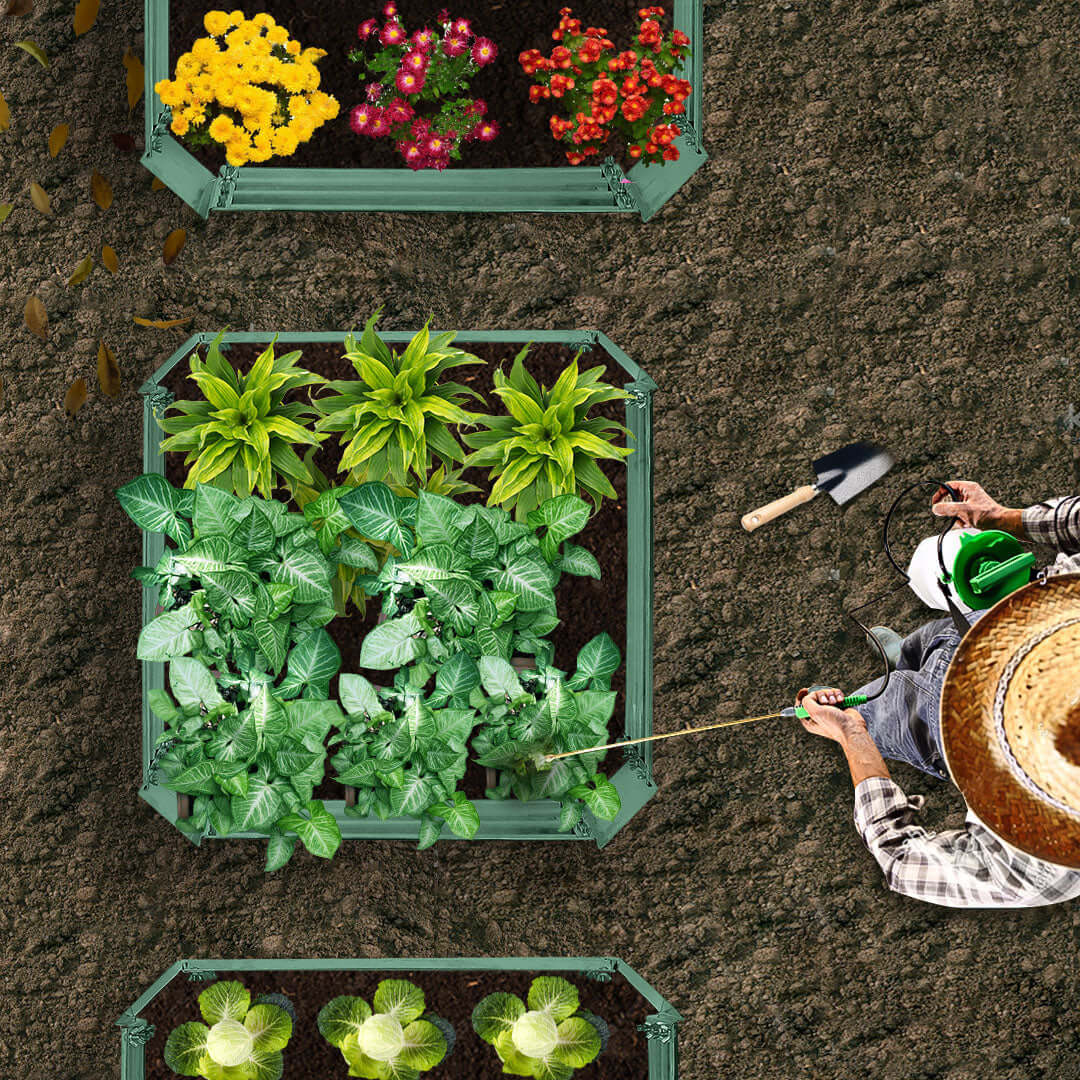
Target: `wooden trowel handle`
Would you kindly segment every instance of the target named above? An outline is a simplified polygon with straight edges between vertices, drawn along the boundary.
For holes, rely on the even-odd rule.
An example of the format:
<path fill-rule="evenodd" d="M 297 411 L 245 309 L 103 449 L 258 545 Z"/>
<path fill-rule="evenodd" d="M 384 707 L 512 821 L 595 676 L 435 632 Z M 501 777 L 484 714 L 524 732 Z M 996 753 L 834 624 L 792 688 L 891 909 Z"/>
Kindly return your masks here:
<path fill-rule="evenodd" d="M 818 488 L 813 485 L 806 485 L 747 514 L 740 520 L 745 531 L 752 532 L 760 526 L 772 521 L 792 509 L 811 500 L 818 492 Z"/>

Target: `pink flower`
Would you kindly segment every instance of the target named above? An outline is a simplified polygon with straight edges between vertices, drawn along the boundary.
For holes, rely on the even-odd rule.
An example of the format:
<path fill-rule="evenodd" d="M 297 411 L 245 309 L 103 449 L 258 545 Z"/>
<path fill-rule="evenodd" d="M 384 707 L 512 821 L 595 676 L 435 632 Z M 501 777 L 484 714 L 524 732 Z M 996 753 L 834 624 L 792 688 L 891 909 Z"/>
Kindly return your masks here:
<path fill-rule="evenodd" d="M 369 102 L 377 102 L 382 95 L 383 87 L 378 83 L 371 83 L 366 88 L 366 97 Z"/>
<path fill-rule="evenodd" d="M 412 36 L 411 40 L 415 48 L 420 51 L 426 53 L 430 51 L 434 45 L 435 35 L 433 31 L 426 27 L 415 32 Z"/>
<path fill-rule="evenodd" d="M 450 20 L 449 11 L 443 7 L 436 15 L 436 21 L 441 25 L 446 25 Z"/>
<path fill-rule="evenodd" d="M 387 46 L 399 44 L 405 39 L 405 33 L 403 28 L 398 22 L 390 21 L 385 24 L 379 35 L 379 39 L 382 44 Z"/>
<path fill-rule="evenodd" d="M 445 155 L 449 155 L 450 144 L 450 140 L 446 134 L 432 133 L 427 138 L 424 144 L 423 149 L 428 156 L 433 157 Z"/>
<path fill-rule="evenodd" d="M 406 53 L 401 60 L 401 68 L 421 76 L 425 75 L 428 69 L 430 61 L 427 55 L 423 51 L 414 50 Z"/>
<path fill-rule="evenodd" d="M 369 18 L 360 23 L 358 27 L 358 35 L 361 40 L 366 41 L 377 28 L 377 20 L 374 18 Z"/>
<path fill-rule="evenodd" d="M 414 139 L 419 143 L 427 136 L 430 131 L 430 122 L 423 118 L 417 117 L 410 126 L 410 131 Z"/>
<path fill-rule="evenodd" d="M 422 151 L 415 141 L 403 141 L 398 144 L 397 148 L 410 168 L 414 170 L 418 170 L 424 167 L 424 156 Z"/>
<path fill-rule="evenodd" d="M 350 116 L 350 128 L 357 134 L 371 134 L 375 118 L 381 111 L 374 105 L 357 105 L 352 110 Z"/>
<path fill-rule="evenodd" d="M 383 14 L 386 18 L 391 19 L 397 14 L 397 8 L 395 3 L 390 0 L 383 6 Z"/>
<path fill-rule="evenodd" d="M 471 32 L 471 24 L 466 18 L 459 18 L 454 20 L 451 26 L 452 33 L 458 36 L 468 37 Z"/>
<path fill-rule="evenodd" d="M 367 134 L 373 137 L 379 137 L 388 134 L 391 128 L 391 124 L 384 109 L 378 109 L 372 119 Z"/>
<path fill-rule="evenodd" d="M 412 94 L 419 93 L 423 88 L 425 81 L 425 77 L 423 73 L 417 74 L 403 67 L 398 70 L 395 79 L 395 84 L 398 90 L 405 94 Z"/>
<path fill-rule="evenodd" d="M 460 36 L 451 33 L 444 37 L 442 45 L 443 51 L 446 56 L 450 58 L 455 58 L 464 54 L 468 49 L 468 43 L 467 38 Z"/>
<path fill-rule="evenodd" d="M 466 107 L 465 111 L 466 115 L 482 116 L 486 114 L 487 108 L 486 102 L 482 99 L 475 99 Z"/>
<path fill-rule="evenodd" d="M 499 133 L 498 125 L 493 121 L 486 120 L 478 123 L 471 133 L 472 137 L 479 141 L 489 142 L 495 139 Z"/>
<path fill-rule="evenodd" d="M 445 170 L 449 164 L 449 154 L 428 157 L 426 161 L 426 167 L 433 168 L 439 171 Z"/>
<path fill-rule="evenodd" d="M 395 97 L 385 108 L 385 115 L 390 124 L 395 125 L 406 123 L 413 119 L 416 110 L 404 99 Z"/>
<path fill-rule="evenodd" d="M 474 42 L 472 47 L 471 54 L 473 61 L 479 66 L 484 66 L 492 62 L 498 54 L 497 46 L 488 38 L 477 38 Z"/>

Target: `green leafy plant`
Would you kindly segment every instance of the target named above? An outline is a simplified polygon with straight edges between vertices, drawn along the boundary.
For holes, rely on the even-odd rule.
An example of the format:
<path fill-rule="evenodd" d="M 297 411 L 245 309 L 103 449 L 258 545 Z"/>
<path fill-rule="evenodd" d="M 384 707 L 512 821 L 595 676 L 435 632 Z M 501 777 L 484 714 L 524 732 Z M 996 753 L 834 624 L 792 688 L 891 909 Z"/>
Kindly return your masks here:
<path fill-rule="evenodd" d="M 475 392 L 456 382 L 439 380 L 448 369 L 482 362 L 476 357 L 452 346 L 453 332 L 430 336 L 427 326 L 415 335 L 402 354 L 390 349 L 374 331 L 378 310 L 367 322 L 359 342 L 351 335 L 345 341 L 345 356 L 354 366 L 359 379 L 327 382 L 327 394 L 316 398 L 313 405 L 321 415 L 314 426 L 318 433 L 338 433 L 342 449 L 339 471 L 347 473 L 351 485 L 370 480 L 385 481 L 401 491 L 425 486 L 434 461 L 439 461 L 442 471 L 436 482 L 444 488 L 455 464 L 464 461 L 465 452 L 449 430 L 449 424 L 472 424 L 477 416 L 462 407 L 469 396 L 482 400 Z M 455 475 L 454 482 L 461 491 L 467 486 Z"/>
<path fill-rule="evenodd" d="M 326 382 L 323 378 L 298 366 L 299 350 L 275 357 L 273 341 L 258 357 L 247 374 L 242 376 L 220 353 L 223 332 L 208 345 L 205 362 L 195 351 L 189 359 L 190 376 L 204 396 L 202 400 L 175 402 L 158 423 L 171 437 L 162 442 L 161 450 L 187 452 L 185 463 L 189 468 L 184 487 L 192 488 L 200 481 L 245 496 L 256 490 L 268 498 L 276 487 L 312 480 L 307 466 L 294 450 L 294 445 L 316 445 L 325 437 L 313 433 L 307 425 L 316 415 L 312 408 L 300 401 L 285 401 L 293 390 Z"/>
<path fill-rule="evenodd" d="M 342 843 L 337 819 L 312 794 L 325 772 L 325 738 L 342 717 L 335 701 L 300 699 L 286 702 L 273 694 L 268 684 L 263 684 L 253 702 L 242 708 L 224 698 L 209 667 L 191 657 L 178 657 L 169 665 L 170 692 L 158 688 L 149 692 L 150 708 L 166 727 L 156 742 L 155 766 L 166 788 L 194 797 L 192 817 L 176 821 L 181 831 L 200 835 L 209 829 L 221 837 L 244 831 L 269 837 L 266 872 L 278 869 L 291 858 L 298 838 L 313 855 L 330 859 Z"/>
<path fill-rule="evenodd" d="M 480 714 L 480 727 L 471 744 L 477 763 L 500 770 L 498 784 L 485 794 L 494 800 L 515 797 L 523 801 L 546 798 L 561 801 L 560 831 L 570 831 L 580 820 L 585 806 L 599 819 L 613 821 L 622 807 L 617 787 L 597 769 L 606 752 L 590 753 L 548 762 L 545 755 L 581 750 L 608 742 L 608 725 L 614 709 L 616 693 L 610 689 L 610 679 L 620 662 L 620 653 L 606 632 L 589 641 L 579 652 L 576 672 L 571 678 L 540 660 L 535 670 L 517 671 L 501 657 L 483 656 L 476 666 L 480 689 L 471 691 L 470 701 Z"/>
<path fill-rule="evenodd" d="M 478 719 L 474 710 L 426 697 L 422 689 L 409 684 L 410 671 L 400 671 L 394 688 L 377 688 L 361 676 L 344 673 L 339 680 L 339 694 L 346 716 L 339 733 L 330 739 L 330 746 L 341 745 L 331 762 L 339 782 L 357 790 L 357 804 L 345 807 L 348 815 L 365 816 L 373 813 L 383 820 L 399 814 L 420 819 L 420 849 L 435 843 L 445 822 L 458 837 L 471 838 L 480 826 L 477 810 L 464 794 L 454 789 L 466 772 L 467 742 Z"/>
<path fill-rule="evenodd" d="M 446 1020 L 425 1011 L 425 995 L 418 986 L 406 980 L 386 979 L 378 984 L 370 1007 L 363 998 L 347 995 L 334 998 L 320 1010 L 317 1021 L 319 1030 L 325 1039 L 340 1050 L 349 1068 L 348 1076 L 374 1080 L 417 1080 L 424 1073 L 438 1066 L 454 1048 L 455 1030 Z"/>
<path fill-rule="evenodd" d="M 154 567 L 137 567 L 133 575 L 146 585 L 156 587 L 163 612 L 145 626 L 139 636 L 137 657 L 149 661 L 169 661 L 191 655 L 215 671 L 218 684 L 242 706 L 252 702 L 262 686 L 286 673 L 273 691 L 280 698 L 326 698 L 329 681 L 340 665 L 340 654 L 323 627 L 334 617 L 333 564 L 320 550 L 318 536 L 303 515 L 288 512 L 283 503 L 251 496 L 242 499 L 210 485 L 199 483 L 193 492 L 177 490 L 158 474 L 144 474 L 120 488 L 116 494 L 124 510 L 140 528 L 163 532 L 179 546 L 168 547 Z"/>
<path fill-rule="evenodd" d="M 603 365 L 579 373 L 577 357 L 564 369 L 550 390 L 538 384 L 524 367 L 527 345 L 515 358 L 508 376 L 500 370 L 494 373 L 495 392 L 502 400 L 508 415 L 484 415 L 477 418 L 483 430 L 465 434 L 462 441 L 474 451 L 465 459 L 465 466 L 491 467 L 489 479 L 494 482 L 487 504 L 512 509 L 520 521 L 547 500 L 565 494 L 585 494 L 597 509 L 604 497 L 614 498 L 616 492 L 597 463 L 599 459 L 624 460 L 633 450 L 615 445 L 609 437 L 616 433 L 631 434 L 623 425 L 603 417 L 588 417 L 591 408 L 606 401 L 627 399 L 627 392 L 601 381 Z"/>
<path fill-rule="evenodd" d="M 588 551 L 567 541 L 588 523 L 588 504 L 572 494 L 545 502 L 524 522 L 514 522 L 502 508 L 458 504 L 452 499 L 421 491 L 416 499 L 399 498 L 384 485 L 370 482 L 341 497 L 339 507 L 362 536 L 389 544 L 395 550 L 377 573 L 356 579 L 368 595 L 381 596 L 386 620 L 366 635 L 361 648 L 360 665 L 379 671 L 414 664 L 422 665 L 430 675 L 456 652 L 510 657 L 518 652 L 550 657 L 552 649 L 547 637 L 558 625 L 554 591 L 563 573 L 600 577 L 600 566 Z"/>
<path fill-rule="evenodd" d="M 514 994 L 499 992 L 488 995 L 479 1002 L 472 1013 L 473 1028 L 480 1037 L 494 1047 L 502 1063 L 504 1073 L 543 1080 L 569 1080 L 575 1070 L 592 1063 L 607 1045 L 608 1027 L 604 1021 L 579 1007 L 579 995 L 576 987 L 565 979 L 557 976 L 542 976 L 533 980 L 527 996 L 527 1004 Z"/>
<path fill-rule="evenodd" d="M 283 1072 L 283 1053 L 292 1034 L 296 1016 L 290 1002 L 280 995 L 263 995 L 252 1005 L 250 992 L 239 981 L 217 981 L 199 994 L 198 1003 L 204 1022 L 184 1022 L 169 1034 L 164 1050 L 164 1059 L 168 1068 L 181 1076 L 202 1077 L 206 1080 L 279 1080 Z"/>

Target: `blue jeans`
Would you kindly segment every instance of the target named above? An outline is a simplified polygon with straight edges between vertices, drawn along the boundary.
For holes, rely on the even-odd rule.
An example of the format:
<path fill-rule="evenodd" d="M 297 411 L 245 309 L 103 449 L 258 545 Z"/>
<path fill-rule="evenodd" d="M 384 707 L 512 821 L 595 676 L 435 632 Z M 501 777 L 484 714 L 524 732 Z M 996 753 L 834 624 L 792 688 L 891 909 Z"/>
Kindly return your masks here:
<path fill-rule="evenodd" d="M 943 618 L 924 625 L 902 641 L 900 662 L 890 676 L 884 694 L 858 708 L 882 757 L 905 762 L 940 779 L 950 779 L 943 755 L 940 727 L 940 694 L 947 668 L 960 642 L 960 636 L 950 618 Z M 880 685 L 880 678 L 857 691 L 861 693 L 873 693 Z M 984 612 L 978 611 L 965 615 L 969 624 L 973 624 Z"/>

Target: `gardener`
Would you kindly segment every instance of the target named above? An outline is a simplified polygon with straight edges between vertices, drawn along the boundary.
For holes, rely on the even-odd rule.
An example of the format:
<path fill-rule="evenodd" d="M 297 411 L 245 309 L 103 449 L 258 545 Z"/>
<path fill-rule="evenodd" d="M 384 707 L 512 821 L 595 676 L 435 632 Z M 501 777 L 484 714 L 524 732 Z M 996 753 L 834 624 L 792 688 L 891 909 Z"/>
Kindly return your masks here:
<path fill-rule="evenodd" d="M 1018 510 L 1001 507 L 975 482 L 952 481 L 963 501 L 951 503 L 942 489 L 934 495 L 932 510 L 938 516 L 955 516 L 963 526 L 998 529 L 1055 547 L 1060 554 L 1039 580 L 1012 593 L 988 611 L 968 614 L 972 627 L 962 640 L 948 618 L 930 623 L 903 640 L 882 627 L 874 630 L 895 668 L 882 695 L 856 710 L 835 707 L 844 697 L 838 690 L 799 691 L 797 699 L 810 713 L 802 722 L 807 731 L 840 743 L 855 783 L 855 825 L 896 892 L 943 906 L 979 908 L 1043 906 L 1080 896 L 1080 496 Z M 882 756 L 906 762 L 934 776 L 955 781 L 969 805 L 964 828 L 934 833 L 915 823 L 924 797 L 906 795 L 890 777 Z"/>

